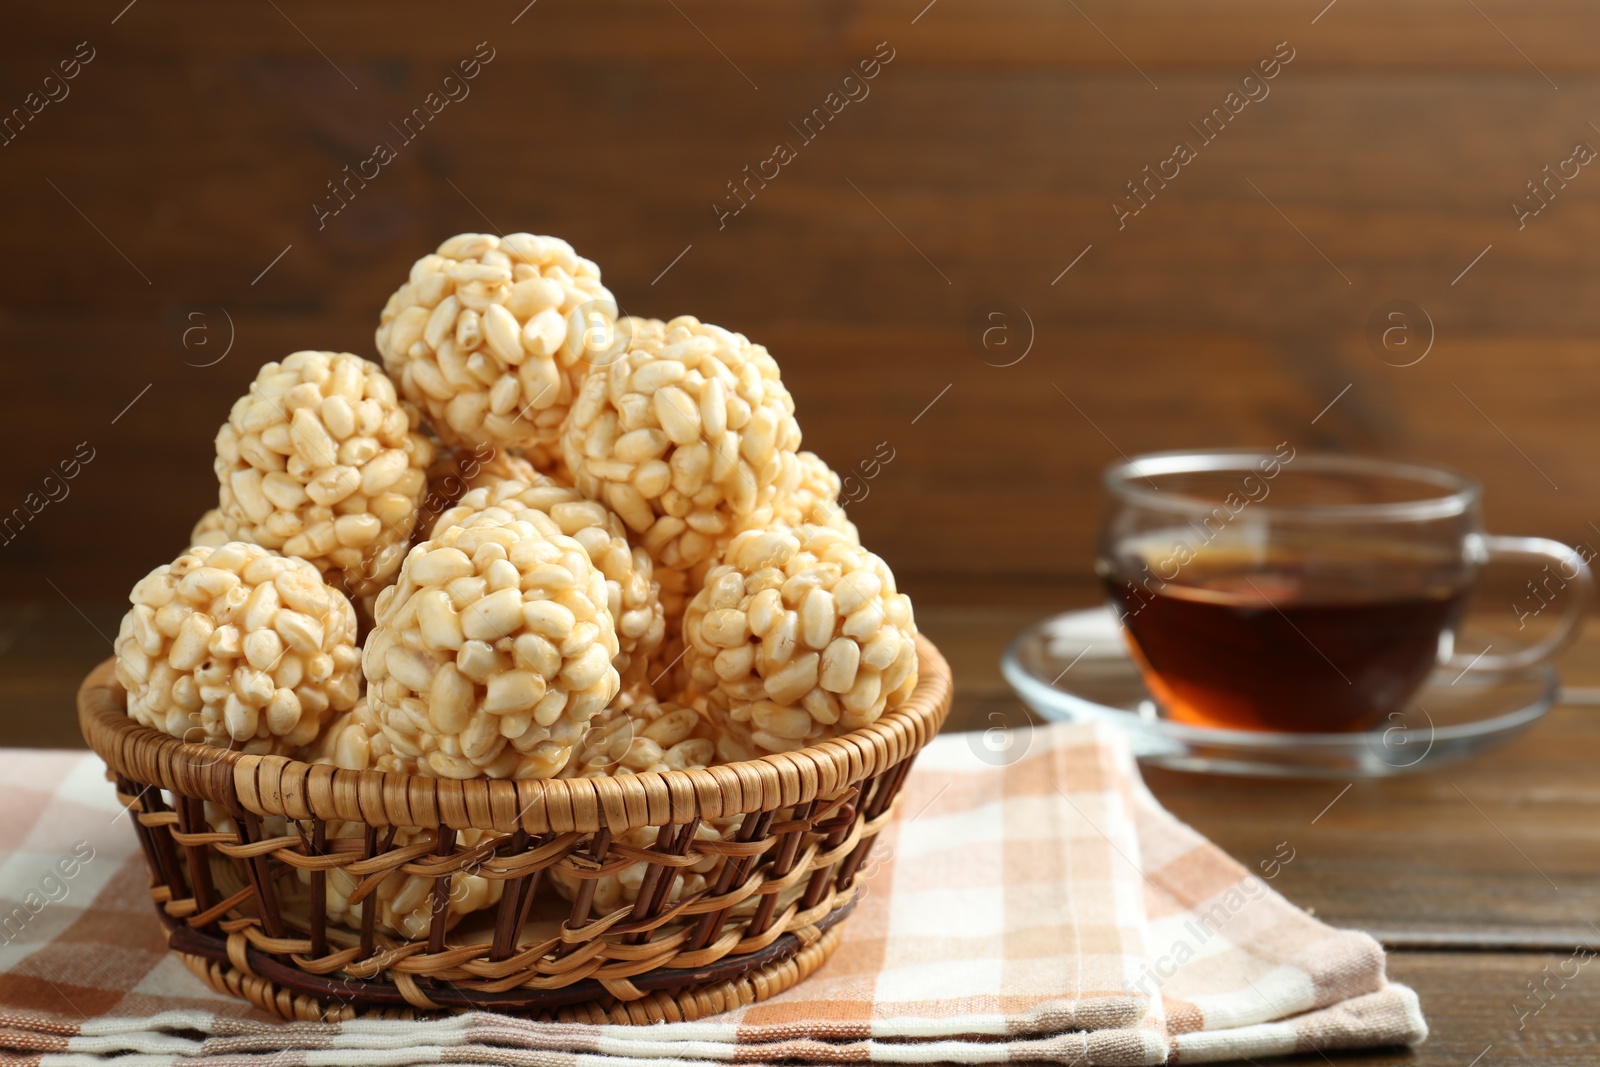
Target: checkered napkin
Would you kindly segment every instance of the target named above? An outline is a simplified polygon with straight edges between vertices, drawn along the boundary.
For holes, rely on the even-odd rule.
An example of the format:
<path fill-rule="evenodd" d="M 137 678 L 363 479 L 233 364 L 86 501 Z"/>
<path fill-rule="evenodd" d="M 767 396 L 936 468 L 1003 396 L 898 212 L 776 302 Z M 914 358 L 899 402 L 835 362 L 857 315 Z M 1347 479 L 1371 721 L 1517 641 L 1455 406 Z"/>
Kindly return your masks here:
<path fill-rule="evenodd" d="M 220 1067 L 458 1064 L 600 1067 L 781 1061 L 1144 1064 L 1230 1060 L 1304 1051 L 1420 1042 L 1427 1031 L 1414 993 L 1385 979 L 1381 947 L 1364 934 L 1331 929 L 1290 905 L 1264 882 L 1166 813 L 1146 790 L 1120 737 L 1089 726 L 1035 730 L 1022 754 L 1001 767 L 974 734 L 939 737 L 925 750 L 863 875 L 863 889 L 836 955 L 808 980 L 770 1000 L 699 1022 L 637 1027 L 539 1023 L 482 1012 L 415 1021 L 361 1020 L 336 1024 L 284 1024 L 207 989 L 165 950 L 134 836 L 95 757 L 72 753 L 0 753 L 0 1063 L 168 1065 Z"/>

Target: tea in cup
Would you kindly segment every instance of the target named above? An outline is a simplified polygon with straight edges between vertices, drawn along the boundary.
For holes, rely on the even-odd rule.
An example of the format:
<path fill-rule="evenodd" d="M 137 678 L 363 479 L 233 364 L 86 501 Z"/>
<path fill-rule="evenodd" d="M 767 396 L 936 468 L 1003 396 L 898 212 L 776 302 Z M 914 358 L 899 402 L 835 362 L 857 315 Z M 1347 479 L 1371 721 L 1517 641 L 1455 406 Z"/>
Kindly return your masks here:
<path fill-rule="evenodd" d="M 1366 730 L 1403 707 L 1437 665 L 1452 664 L 1461 670 L 1506 671 L 1529 667 L 1556 654 L 1573 637 L 1593 588 L 1589 568 L 1576 549 L 1544 538 L 1487 536 L 1482 530 L 1479 485 L 1443 469 L 1362 457 L 1300 454 L 1286 443 L 1271 451 L 1167 453 L 1135 457 L 1106 471 L 1109 504 L 1102 523 L 1097 568 L 1147 685 L 1166 717 L 1192 725 L 1264 731 L 1335 733 Z M 1455 635 L 1484 563 L 1503 557 L 1545 561 L 1568 588 L 1559 631 L 1538 644 L 1508 653 L 1455 656 Z"/>

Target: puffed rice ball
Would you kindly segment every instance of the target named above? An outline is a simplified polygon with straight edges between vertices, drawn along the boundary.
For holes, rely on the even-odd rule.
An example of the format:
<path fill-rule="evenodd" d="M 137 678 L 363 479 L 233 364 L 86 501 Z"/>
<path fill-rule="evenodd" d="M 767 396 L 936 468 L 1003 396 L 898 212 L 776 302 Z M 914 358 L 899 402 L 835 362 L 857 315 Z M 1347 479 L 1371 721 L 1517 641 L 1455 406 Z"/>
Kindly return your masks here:
<path fill-rule="evenodd" d="M 453 447 L 434 440 L 434 460 L 426 472 L 427 485 L 408 544 L 408 551 L 430 537 L 440 515 L 456 506 L 461 497 L 473 488 L 517 477 L 532 479 L 540 477 L 528 461 L 513 453 L 482 444 L 470 450 Z M 353 598 L 362 635 L 369 633 L 374 623 L 378 590 Z"/>
<path fill-rule="evenodd" d="M 467 449 L 436 442 L 435 460 L 428 472 L 428 493 L 419 522 L 418 542 L 430 537 L 439 515 L 453 507 L 467 491 L 478 488 L 491 487 L 502 481 L 518 481 L 530 484 L 544 477 L 536 466 L 519 452 L 483 444 Z"/>
<path fill-rule="evenodd" d="M 518 450 L 502 449 L 494 452 L 486 461 L 466 465 L 466 481 L 468 489 L 491 488 L 504 481 L 513 481 L 536 485 L 543 478 L 568 488 L 573 485 L 570 475 L 559 455 L 550 460 L 547 450 L 536 449 Z"/>
<path fill-rule="evenodd" d="M 650 865 L 642 860 L 612 874 L 597 877 L 592 906 L 599 915 L 635 904 Z M 725 862 L 725 856 L 707 852 L 692 865 L 680 868 L 666 899 L 667 904 L 675 904 L 685 896 L 701 892 L 714 882 Z M 639 827 L 617 833 L 612 841 L 638 848 L 651 848 L 657 845 L 659 830 L 652 827 Z M 551 882 L 562 897 L 570 901 L 575 898 L 583 880 L 558 866 L 550 868 Z M 711 821 L 703 821 L 696 828 L 696 842 L 730 840 L 737 830 L 738 820 L 715 820 L 719 824 L 725 821 L 731 824 L 725 832 Z"/>
<path fill-rule="evenodd" d="M 505 480 L 531 481 L 541 477 L 531 463 L 517 453 L 483 444 L 470 449 L 459 448 L 433 439 L 434 458 L 426 473 L 427 486 L 410 540 L 411 548 L 431 537 L 439 516 L 456 506 L 462 496 L 472 489 L 496 484 Z"/>
<path fill-rule="evenodd" d="M 658 691 L 680 693 L 689 686 L 688 672 L 684 660 L 683 619 L 689 603 L 702 587 L 709 572 L 722 562 L 723 543 L 715 554 L 685 569 L 656 565 L 654 575 L 659 585 L 666 635 L 645 669 L 643 679 Z"/>
<path fill-rule="evenodd" d="M 669 322 L 629 318 L 617 325 L 627 352 L 588 377 L 573 408 L 562 437 L 563 455 L 582 494 L 604 502 L 624 521 L 655 560 L 667 568 L 686 569 L 711 556 L 739 519 L 799 485 L 797 452 L 801 437 L 791 398 L 769 353 L 743 336 L 684 315 Z"/>
<path fill-rule="evenodd" d="M 736 534 L 779 524 L 795 527 L 809 523 L 837 529 L 856 545 L 860 543 L 859 533 L 838 502 L 841 488 L 841 478 L 814 452 L 797 453 L 800 481 L 792 491 L 778 494 L 751 514 L 738 519 L 729 533 L 718 539 L 712 553 L 687 569 L 658 566 L 654 574 L 660 586 L 667 636 L 647 669 L 647 678 L 658 683 L 670 676 L 679 689 L 689 683 L 682 665 L 682 620 L 689 601 L 704 586 L 707 573 L 720 562 L 728 544 Z"/>
<path fill-rule="evenodd" d="M 556 446 L 520 449 L 496 448 L 486 445 L 478 445 L 471 454 L 459 449 L 454 450 L 457 454 L 465 456 L 461 468 L 468 488 L 481 488 L 505 480 L 532 482 L 536 476 L 549 477 L 563 484 L 570 485 L 571 480 L 558 453 L 551 450 Z"/>
<path fill-rule="evenodd" d="M 433 459 L 425 473 L 426 487 L 410 540 L 411 548 L 428 538 L 439 515 L 448 510 L 471 488 L 471 479 L 488 464 L 500 461 L 500 454 L 490 446 L 482 445 L 470 450 L 456 448 L 431 438 L 434 449 Z"/>
<path fill-rule="evenodd" d="M 502 480 L 532 481 L 534 475 L 548 477 L 564 485 L 572 485 L 570 473 L 560 455 L 558 445 L 537 446 L 514 449 L 505 448 L 491 449 L 485 445 L 478 446 L 480 450 L 487 449 L 489 458 L 476 464 L 467 463 L 469 487 L 476 488 L 490 486 Z"/>
<path fill-rule="evenodd" d="M 616 626 L 619 650 L 614 664 L 624 682 L 636 680 L 644 673 L 649 658 L 662 643 L 666 631 L 658 585 L 653 579 L 653 563 L 644 549 L 629 544 L 622 521 L 598 502 L 584 498 L 580 492 L 529 470 L 525 480 L 495 480 L 488 486 L 471 490 L 437 520 L 433 536 L 475 514 L 498 508 L 515 517 L 531 511 L 550 518 L 560 532 L 577 540 L 606 579 L 607 606 Z"/>
<path fill-rule="evenodd" d="M 855 544 L 860 544 L 859 532 L 838 502 L 841 491 L 841 478 L 815 452 L 803 451 L 796 455 L 800 478 L 793 491 L 776 495 L 770 502 L 738 525 L 738 532 L 780 524 L 793 527 L 809 524 L 829 527 L 842 533 Z"/>
<path fill-rule="evenodd" d="M 434 455 L 431 443 L 416 431 L 419 416 L 413 407 L 398 400 L 394 386 L 376 364 L 349 353 L 302 351 L 263 366 L 249 392 L 238 400 L 216 438 L 219 503 L 228 536 L 308 560 L 343 592 L 359 598 L 390 583 L 404 556 L 426 486 L 426 471 Z"/>
<path fill-rule="evenodd" d="M 715 756 L 716 729 L 707 717 L 693 706 L 658 700 L 642 688 L 626 701 L 621 696 L 591 721 L 561 777 L 595 777 L 709 767 Z"/>
<path fill-rule="evenodd" d="M 192 529 L 190 536 L 190 547 L 219 547 L 229 540 L 220 509 L 213 508 L 206 512 Z"/>
<path fill-rule="evenodd" d="M 536 474 L 550 478 L 564 485 L 573 485 L 573 479 L 560 452 L 559 440 L 555 443 L 521 447 L 515 450 L 503 448 L 496 451 L 492 460 L 481 467 L 472 480 L 473 487 L 482 487 L 500 480 L 513 480 L 530 481 L 529 474 Z"/>
<path fill-rule="evenodd" d="M 325 730 L 309 754 L 309 762 L 354 771 L 416 771 L 416 767 L 396 758 L 366 699 L 362 699 Z M 377 899 L 376 928 L 416 939 L 426 935 L 432 911 L 432 879 L 401 872 L 384 879 L 369 899 Z M 468 913 L 496 905 L 503 891 L 503 882 L 464 871 L 451 876 L 445 922 L 451 926 Z M 361 880 L 341 870 L 330 871 L 324 881 L 326 915 L 331 919 L 359 931 L 366 901 L 351 906 L 349 898 Z M 364 837 L 363 823 L 329 822 L 327 832 L 329 840 Z M 457 834 L 457 845 L 471 848 L 498 835 L 470 828 Z M 427 832 L 402 827 L 396 831 L 393 846 L 399 848 L 427 838 Z M 296 871 L 302 884 L 310 886 L 310 871 Z"/>
<path fill-rule="evenodd" d="M 752 738 L 757 729 L 752 721 L 736 721 L 727 714 L 714 714 L 716 758 L 718 763 L 736 763 L 755 759 L 771 750 L 760 745 Z"/>
<path fill-rule="evenodd" d="M 354 706 L 360 694 L 359 652 L 355 645 L 355 615 L 344 594 L 326 584 L 311 564 L 248 543 L 231 542 L 218 547 L 192 547 L 171 564 L 158 567 L 135 586 L 116 641 L 116 677 L 128 694 L 128 713 L 143 724 L 179 738 L 255 754 L 285 754 L 314 740 L 327 719 Z"/>
<path fill-rule="evenodd" d="M 730 544 L 723 564 L 713 569 L 685 612 L 683 628 L 689 677 L 715 716 L 751 725 L 750 742 L 761 752 L 788 751 L 868 724 L 909 697 L 918 673 L 911 600 L 898 592 L 887 564 L 833 528 L 809 525 L 742 533 Z"/>
<path fill-rule="evenodd" d="M 413 265 L 409 279 L 387 300 L 375 339 L 385 365 L 405 396 L 425 410 L 436 432 L 448 442 L 469 447 L 482 443 L 529 449 L 556 444 L 571 402 L 591 365 L 607 360 L 615 343 L 616 300 L 601 283 L 599 268 L 558 238 L 516 233 L 507 235 L 463 234 L 449 239 Z"/>
<path fill-rule="evenodd" d="M 643 694 L 625 705 L 621 697 L 592 723 L 561 777 L 601 777 L 706 767 L 715 759 L 715 728 L 695 708 L 657 700 Z M 597 879 L 593 905 L 602 913 L 635 903 L 650 865 L 640 862 Z M 714 881 L 726 858 L 717 854 L 706 854 L 690 867 L 681 868 L 667 899 L 669 903 L 702 891 Z M 738 828 L 739 818 L 702 821 L 695 831 L 699 842 L 731 839 Z M 616 835 L 616 842 L 646 849 L 657 844 L 658 829 L 642 826 Z M 556 866 L 550 872 L 557 891 L 568 900 L 574 899 L 582 882 L 578 877 Z"/>
<path fill-rule="evenodd" d="M 324 880 L 324 901 L 326 918 L 353 930 L 361 930 L 364 907 L 375 898 L 378 908 L 374 925 L 377 930 L 415 940 L 425 939 L 431 926 L 434 878 L 397 871 L 385 878 L 369 896 L 353 906 L 348 899 L 362 880 L 335 868 Z M 449 929 L 468 914 L 494 907 L 502 897 L 505 881 L 463 871 L 449 876 L 445 923 Z M 501 836 L 489 831 L 469 828 L 457 832 L 455 840 L 459 848 L 472 848 Z M 366 831 L 363 823 L 328 823 L 328 841 L 344 838 L 362 839 Z M 398 849 L 432 837 L 432 831 L 403 828 L 396 830 L 393 847 Z M 310 871 L 297 871 L 302 884 L 310 885 Z"/>
<path fill-rule="evenodd" d="M 329 765 L 350 770 L 398 771 L 416 773 L 415 765 L 394 752 L 381 728 L 369 701 L 363 695 L 351 709 L 335 717 L 301 755 L 308 763 Z"/>
<path fill-rule="evenodd" d="M 240 828 L 233 818 L 222 805 L 207 800 L 202 803 L 203 816 L 207 826 L 211 831 L 236 835 L 240 833 Z M 260 817 L 259 832 L 262 839 L 285 836 L 293 832 L 289 827 L 289 820 L 283 815 L 266 815 Z"/>
<path fill-rule="evenodd" d="M 467 490 L 491 488 L 501 482 L 512 481 L 528 484 L 534 484 L 543 478 L 534 464 L 520 454 L 503 449 L 495 452 L 485 461 L 469 465 L 465 470 Z"/>
<path fill-rule="evenodd" d="M 548 778 L 560 772 L 589 720 L 615 696 L 621 686 L 613 662 L 619 648 L 604 577 L 578 541 L 552 530 L 543 516 L 509 518 L 504 512 L 473 515 L 411 551 L 395 585 L 378 596 L 375 626 L 362 653 L 369 700 L 395 753 L 416 761 L 423 772 L 444 777 Z"/>

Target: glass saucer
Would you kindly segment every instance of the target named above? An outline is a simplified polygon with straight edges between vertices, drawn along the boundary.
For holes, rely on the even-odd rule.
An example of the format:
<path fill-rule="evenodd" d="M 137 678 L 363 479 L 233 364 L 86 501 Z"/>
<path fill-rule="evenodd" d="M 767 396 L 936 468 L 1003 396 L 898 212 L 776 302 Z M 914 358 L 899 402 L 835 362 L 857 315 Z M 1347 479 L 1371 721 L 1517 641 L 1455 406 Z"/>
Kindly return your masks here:
<path fill-rule="evenodd" d="M 1111 723 L 1128 733 L 1135 755 L 1147 763 L 1193 772 L 1265 776 L 1349 778 L 1383 777 L 1431 768 L 1481 751 L 1515 736 L 1545 714 L 1556 703 L 1560 678 L 1549 663 L 1520 672 L 1495 675 L 1437 670 L 1403 711 L 1392 713 L 1388 721 L 1364 733 L 1300 734 L 1198 727 L 1163 719 L 1128 651 L 1119 622 L 1108 607 L 1067 613 L 1039 622 L 1016 635 L 1002 657 L 1002 674 L 1020 697 L 1039 715 L 1052 721 Z"/>

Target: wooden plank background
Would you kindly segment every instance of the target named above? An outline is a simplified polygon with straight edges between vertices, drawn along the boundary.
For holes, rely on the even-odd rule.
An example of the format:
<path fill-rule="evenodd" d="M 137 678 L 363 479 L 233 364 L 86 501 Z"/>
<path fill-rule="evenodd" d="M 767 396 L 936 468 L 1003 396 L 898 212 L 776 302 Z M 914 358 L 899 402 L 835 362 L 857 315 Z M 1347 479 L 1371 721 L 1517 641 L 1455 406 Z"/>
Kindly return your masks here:
<path fill-rule="evenodd" d="M 4 599 L 113 604 L 146 569 L 170 557 L 214 494 L 209 440 L 258 364 L 304 346 L 371 352 L 377 311 L 415 258 L 458 230 L 525 229 L 568 237 L 635 314 L 691 314 L 748 333 L 780 358 L 810 446 L 846 473 L 886 441 L 895 453 L 850 511 L 914 596 L 964 598 L 1079 584 L 1090 568 L 1099 468 L 1122 451 L 1278 442 L 1446 461 L 1484 480 L 1494 528 L 1600 542 L 1593 422 L 1600 302 L 1591 298 L 1600 224 L 1600 174 L 1585 166 L 1521 230 L 1510 203 L 1582 141 L 1600 147 L 1596 6 L 1572 0 L 1522 7 L 1503 0 L 1207 0 L 1175 6 L 1150 0 L 893 0 L 805 2 L 498 0 L 483 5 L 263 2 L 223 9 L 193 0 L 99 0 L 14 11 L 0 40 L 0 114 L 21 106 L 84 41 L 94 58 L 0 150 L 0 327 L 7 412 L 0 424 L 0 516 L 23 504 L 83 441 L 95 457 L 0 553 Z M 1289 49 L 1295 58 L 1121 230 L 1111 205 L 1146 164 L 1155 165 L 1263 59 Z M 1368 345 L 1368 318 L 1397 298 L 1425 308 L 1436 336 L 1421 363 L 1397 368 Z M 392 128 L 482 42 L 495 58 L 410 144 Z M 382 140 L 399 156 L 320 229 L 313 205 Z M 720 229 L 713 205 L 782 141 L 796 156 Z M 809 143 L 790 127 L 845 88 L 858 95 Z M 843 83 L 859 61 L 893 53 L 864 89 Z"/>

